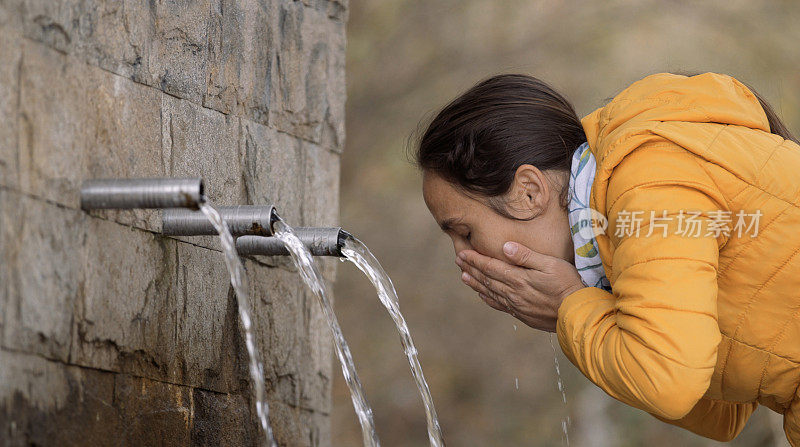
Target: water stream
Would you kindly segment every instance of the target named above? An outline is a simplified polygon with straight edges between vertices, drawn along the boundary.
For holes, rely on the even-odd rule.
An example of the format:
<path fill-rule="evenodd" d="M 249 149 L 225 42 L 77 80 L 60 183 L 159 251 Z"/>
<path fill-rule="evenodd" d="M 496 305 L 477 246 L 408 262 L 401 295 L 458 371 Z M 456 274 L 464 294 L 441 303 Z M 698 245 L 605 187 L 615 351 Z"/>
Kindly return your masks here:
<path fill-rule="evenodd" d="M 206 201 L 200 205 L 200 209 L 209 220 L 219 234 L 225 261 L 237 299 L 240 320 L 245 334 L 245 341 L 249 359 L 249 370 L 252 380 L 255 397 L 255 402 L 257 414 L 264 437 L 265 444 L 271 447 L 277 447 L 268 421 L 268 404 L 266 398 L 263 367 L 255 341 L 252 318 L 252 306 L 249 298 L 247 280 L 242 264 L 235 248 L 234 240 L 228 228 L 227 224 L 217 211 L 209 202 Z"/>
<path fill-rule="evenodd" d="M 341 365 L 344 378 L 350 391 L 353 404 L 360 423 L 365 447 L 379 447 L 379 442 L 373 419 L 372 411 L 366 400 L 362 386 L 356 372 L 350 349 L 345 340 L 331 304 L 328 290 L 310 252 L 288 224 L 279 219 L 273 224 L 274 236 L 283 242 L 289 251 L 292 258 L 306 284 L 312 289 L 321 306 L 333 335 L 336 353 Z"/>
<path fill-rule="evenodd" d="M 356 265 L 369 279 L 377 291 L 380 301 L 389 313 L 397 329 L 415 381 L 425 407 L 426 414 L 428 437 L 432 447 L 441 447 L 445 445 L 430 390 L 424 376 L 418 357 L 418 352 L 412 340 L 408 326 L 399 308 L 399 299 L 390 277 L 386 273 L 378 261 L 366 246 L 359 240 L 351 235 L 345 240 L 342 252 L 348 260 Z"/>
<path fill-rule="evenodd" d="M 566 445 L 569 446 L 568 426 L 571 425 L 570 418 L 568 414 L 568 409 L 567 405 L 565 388 L 562 380 L 557 354 L 553 340 L 553 335 L 551 332 L 550 337 L 550 343 L 554 356 L 555 368 L 557 375 L 557 383 L 559 391 L 560 391 L 565 411 L 565 417 L 563 417 L 561 422 L 564 439 Z"/>

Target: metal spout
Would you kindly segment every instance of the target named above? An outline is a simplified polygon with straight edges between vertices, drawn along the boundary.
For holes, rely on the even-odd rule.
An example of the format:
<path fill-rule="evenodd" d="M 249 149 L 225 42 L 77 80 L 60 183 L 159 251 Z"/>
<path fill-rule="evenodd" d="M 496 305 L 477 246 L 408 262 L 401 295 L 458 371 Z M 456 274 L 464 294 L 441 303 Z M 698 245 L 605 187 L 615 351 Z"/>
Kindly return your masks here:
<path fill-rule="evenodd" d="M 204 188 L 203 180 L 199 178 L 135 178 L 131 179 L 96 179 L 84 181 L 81 188 L 81 206 L 82 210 L 101 209 L 167 208 L 190 208 L 197 209 L 203 200 Z"/>
<path fill-rule="evenodd" d="M 241 206 L 221 206 L 216 208 L 220 215 L 227 224 L 232 235 L 236 236 L 249 235 L 268 236 L 272 235 L 272 224 L 277 218 L 274 206 L 243 205 Z M 194 211 L 183 209 L 164 209 L 162 216 L 162 231 L 163 235 L 182 236 L 217 235 L 216 230 L 206 216 L 200 211 Z"/>
<path fill-rule="evenodd" d="M 322 256 L 343 257 L 341 250 L 348 233 L 339 227 L 325 228 L 302 228 L 294 228 L 298 236 L 314 256 Z M 241 256 L 253 255 L 278 256 L 285 256 L 290 254 L 281 241 L 275 237 L 243 236 L 236 239 L 236 249 Z"/>

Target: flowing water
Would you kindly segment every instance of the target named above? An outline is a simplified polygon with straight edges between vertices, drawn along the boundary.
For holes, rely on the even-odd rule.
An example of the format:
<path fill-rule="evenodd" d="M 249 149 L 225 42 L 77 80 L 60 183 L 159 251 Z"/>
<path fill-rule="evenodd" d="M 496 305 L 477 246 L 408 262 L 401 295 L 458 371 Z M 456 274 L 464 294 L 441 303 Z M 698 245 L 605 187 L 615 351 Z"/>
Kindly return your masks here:
<path fill-rule="evenodd" d="M 312 290 L 318 299 L 333 335 L 337 356 L 340 361 L 344 378 L 350 390 L 353 404 L 361 426 L 364 443 L 365 447 L 375 447 L 380 446 L 373 419 L 372 411 L 366 400 L 362 386 L 356 372 L 351 353 L 345 340 L 331 304 L 327 288 L 311 254 L 289 225 L 279 219 L 273 225 L 275 237 L 282 241 L 288 249 L 293 260 L 305 282 Z"/>
<path fill-rule="evenodd" d="M 351 235 L 345 239 L 342 253 L 346 259 L 355 264 L 369 279 L 377 291 L 380 301 L 389 313 L 397 329 L 415 381 L 425 407 L 427 424 L 428 436 L 431 446 L 440 447 L 445 445 L 432 397 L 418 358 L 418 352 L 412 340 L 408 326 L 399 308 L 399 298 L 391 280 L 378 261 L 366 246 L 359 240 Z"/>
<path fill-rule="evenodd" d="M 566 397 L 565 388 L 561 377 L 559 364 L 555 347 L 553 341 L 553 335 L 551 332 L 550 337 L 550 343 L 553 350 L 555 366 L 555 369 L 557 373 L 557 382 L 558 388 L 561 394 L 562 399 L 565 409 L 565 413 L 568 411 Z M 565 442 L 567 446 L 569 446 L 568 427 L 571 423 L 570 418 L 568 414 L 566 414 L 561 423 Z"/>
<path fill-rule="evenodd" d="M 271 447 L 277 447 L 268 421 L 268 404 L 266 398 L 263 367 L 255 341 L 252 318 L 252 308 L 248 293 L 247 279 L 242 264 L 235 248 L 234 240 L 228 228 L 227 224 L 214 207 L 206 201 L 200 205 L 200 209 L 209 220 L 219 234 L 226 265 L 230 274 L 231 280 L 237 299 L 240 320 L 245 333 L 246 346 L 249 357 L 249 368 L 254 390 L 257 414 L 264 437 L 265 444 Z"/>

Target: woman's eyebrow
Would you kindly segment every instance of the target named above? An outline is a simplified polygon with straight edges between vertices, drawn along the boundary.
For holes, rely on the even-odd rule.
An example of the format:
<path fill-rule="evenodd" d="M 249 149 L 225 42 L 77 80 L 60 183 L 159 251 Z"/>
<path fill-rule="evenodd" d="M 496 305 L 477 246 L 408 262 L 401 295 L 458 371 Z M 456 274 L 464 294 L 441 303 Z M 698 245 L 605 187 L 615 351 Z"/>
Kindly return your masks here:
<path fill-rule="evenodd" d="M 449 218 L 442 221 L 439 225 L 442 230 L 442 231 L 446 232 L 451 229 L 453 225 L 459 224 L 463 218 L 464 217 L 457 217 L 459 218 L 452 217 L 454 218 Z"/>

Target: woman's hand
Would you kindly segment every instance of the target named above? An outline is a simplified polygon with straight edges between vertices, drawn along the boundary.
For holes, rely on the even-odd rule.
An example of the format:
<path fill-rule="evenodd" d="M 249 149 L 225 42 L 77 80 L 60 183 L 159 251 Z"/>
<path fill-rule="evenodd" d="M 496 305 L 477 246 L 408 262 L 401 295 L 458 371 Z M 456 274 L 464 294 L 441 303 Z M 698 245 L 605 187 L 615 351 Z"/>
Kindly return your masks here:
<path fill-rule="evenodd" d="M 516 242 L 507 242 L 504 246 L 504 252 L 509 262 L 482 255 L 472 249 L 459 252 L 456 262 L 462 270 L 462 280 L 479 294 L 482 300 L 492 308 L 509 313 L 530 327 L 555 333 L 559 305 L 565 297 L 582 288 L 586 287 L 574 265 L 562 259 L 536 252 Z"/>

